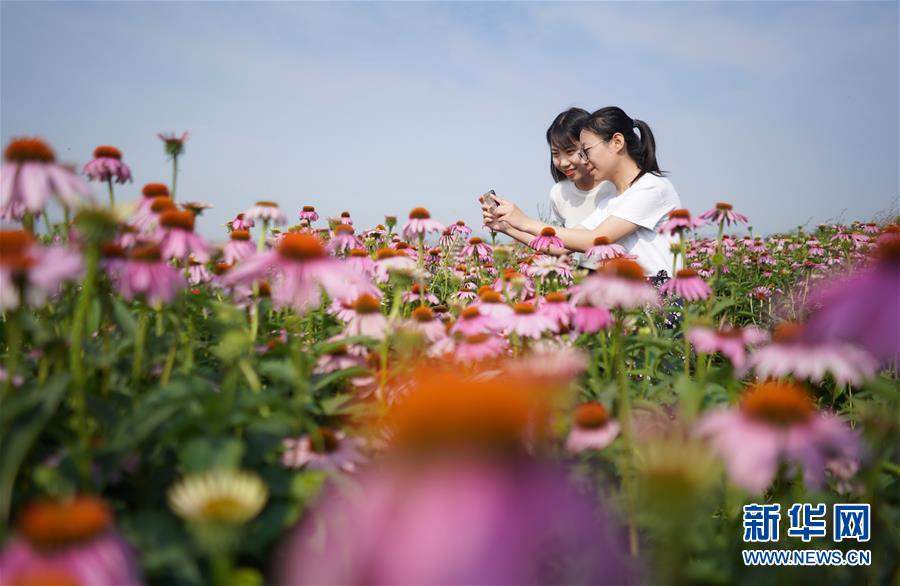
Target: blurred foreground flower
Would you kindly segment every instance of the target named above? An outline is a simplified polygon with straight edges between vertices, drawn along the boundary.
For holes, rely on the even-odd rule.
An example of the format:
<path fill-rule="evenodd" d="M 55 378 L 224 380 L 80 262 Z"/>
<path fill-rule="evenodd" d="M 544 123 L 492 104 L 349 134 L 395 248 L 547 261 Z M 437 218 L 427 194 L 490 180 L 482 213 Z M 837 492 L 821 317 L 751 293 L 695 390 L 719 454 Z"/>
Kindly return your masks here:
<path fill-rule="evenodd" d="M 241 525 L 253 518 L 261 511 L 267 499 L 268 494 L 266 486 L 258 476 L 253 473 L 222 469 L 218 469 L 204 473 L 188 476 L 172 487 L 168 493 L 169 504 L 173 511 L 184 519 L 193 522 L 232 525 Z"/>
<path fill-rule="evenodd" d="M 36 502 L 28 506 L 20 516 L 18 534 L 7 542 L 0 556 L 0 583 L 7 585 L 88 585 L 101 584 L 130 585 L 142 583 L 134 555 L 129 545 L 114 529 L 112 514 L 103 502 L 89 496 L 79 496 L 67 502 L 58 503 L 46 501 Z"/>
<path fill-rule="evenodd" d="M 597 402 L 586 402 L 577 407 L 573 416 L 573 425 L 566 441 L 566 450 L 575 453 L 590 449 L 600 450 L 610 445 L 619 434 L 619 424 L 611 419 L 605 407 Z"/>
<path fill-rule="evenodd" d="M 792 383 L 772 381 L 755 385 L 745 392 L 739 407 L 706 412 L 694 428 L 699 436 L 709 438 L 715 451 L 723 458 L 729 478 L 735 484 L 754 494 L 760 494 L 772 483 L 782 459 L 793 465 L 802 467 L 805 484 L 811 488 L 819 488 L 824 477 L 826 463 L 834 456 L 858 461 L 861 448 L 859 437 L 835 416 L 818 411 L 808 391 L 802 386 Z"/>
<path fill-rule="evenodd" d="M 79 278 L 85 267 L 80 254 L 59 246 L 46 247 L 39 245 L 29 233 L 21 230 L 0 230 L 0 310 L 6 311 L 18 308 L 24 299 L 27 304 L 33 307 L 43 306 L 51 296 L 57 293 L 63 282 Z"/>
<path fill-rule="evenodd" d="M 89 199 L 90 189 L 73 171 L 55 163 L 55 154 L 49 145 L 37 138 L 19 138 L 11 140 L 4 153 L 5 161 L 0 169 L 0 220 L 22 220 L 27 211 L 39 216 L 44 211 L 50 194 L 57 196 L 64 207 L 70 209 L 78 207 L 84 199 Z"/>

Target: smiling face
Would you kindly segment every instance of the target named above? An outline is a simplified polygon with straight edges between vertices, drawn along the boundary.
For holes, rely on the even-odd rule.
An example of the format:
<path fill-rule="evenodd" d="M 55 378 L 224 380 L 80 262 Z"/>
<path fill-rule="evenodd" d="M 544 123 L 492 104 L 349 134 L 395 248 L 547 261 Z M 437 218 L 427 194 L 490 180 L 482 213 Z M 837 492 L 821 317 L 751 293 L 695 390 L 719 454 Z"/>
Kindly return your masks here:
<path fill-rule="evenodd" d="M 595 181 L 611 180 L 617 167 L 620 163 L 623 155 L 627 156 L 625 149 L 625 140 L 621 133 L 617 133 L 608 141 L 604 140 L 601 136 L 588 130 L 582 130 L 580 134 L 580 147 L 586 153 L 588 161 L 584 163 L 587 170 Z"/>
<path fill-rule="evenodd" d="M 568 179 L 577 183 L 581 183 L 591 175 L 586 164 L 577 155 L 579 143 L 572 143 L 565 146 L 555 144 L 551 146 L 551 157 L 553 166 Z"/>

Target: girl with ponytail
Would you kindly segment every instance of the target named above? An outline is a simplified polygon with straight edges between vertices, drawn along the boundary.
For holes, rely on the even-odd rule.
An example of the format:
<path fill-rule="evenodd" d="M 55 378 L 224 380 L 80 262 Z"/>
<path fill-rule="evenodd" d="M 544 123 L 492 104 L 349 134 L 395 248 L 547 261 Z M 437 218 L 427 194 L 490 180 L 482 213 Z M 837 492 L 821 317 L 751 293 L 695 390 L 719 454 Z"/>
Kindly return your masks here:
<path fill-rule="evenodd" d="M 550 249 L 550 254 L 565 254 L 575 251 L 582 252 L 594 245 L 595 238 L 604 237 L 623 246 L 628 253 L 636 256 L 648 277 L 673 267 L 672 237 L 657 232 L 657 228 L 664 222 L 669 212 L 682 207 L 680 197 L 657 163 L 655 139 L 648 123 L 630 117 L 619 107 L 606 107 L 592 113 L 580 131 L 578 155 L 597 182 L 610 181 L 615 187 L 615 195 L 598 201 L 597 208 L 575 228 L 556 228 L 556 234 L 566 247 Z M 493 211 L 483 205 L 484 224 L 526 243 L 533 240 L 547 225 L 529 217 L 514 203 L 497 198 L 499 204 Z"/>

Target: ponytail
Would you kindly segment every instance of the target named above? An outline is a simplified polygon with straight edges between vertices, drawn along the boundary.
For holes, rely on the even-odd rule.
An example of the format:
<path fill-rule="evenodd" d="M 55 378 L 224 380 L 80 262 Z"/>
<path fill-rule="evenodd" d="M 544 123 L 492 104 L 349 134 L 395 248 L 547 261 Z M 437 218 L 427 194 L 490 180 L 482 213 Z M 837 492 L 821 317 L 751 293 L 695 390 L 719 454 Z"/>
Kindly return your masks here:
<path fill-rule="evenodd" d="M 619 107 L 611 106 L 593 112 L 585 126 L 585 130 L 595 133 L 606 141 L 610 141 L 615 133 L 620 133 L 624 136 L 628 155 L 637 165 L 640 171 L 632 184 L 646 173 L 650 173 L 659 176 L 664 176 L 665 172 L 660 170 L 656 157 L 656 146 L 654 136 L 648 124 L 641 120 L 631 118 Z"/>

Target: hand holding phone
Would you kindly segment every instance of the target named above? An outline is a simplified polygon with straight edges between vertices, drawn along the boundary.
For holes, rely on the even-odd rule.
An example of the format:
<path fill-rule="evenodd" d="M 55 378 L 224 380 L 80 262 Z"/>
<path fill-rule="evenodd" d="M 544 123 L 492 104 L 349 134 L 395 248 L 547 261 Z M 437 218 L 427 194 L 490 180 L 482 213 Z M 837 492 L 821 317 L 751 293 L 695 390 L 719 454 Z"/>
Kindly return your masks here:
<path fill-rule="evenodd" d="M 495 191 L 492 188 L 481 197 L 484 202 L 490 209 L 492 211 L 497 207 L 498 203 L 495 197 L 496 195 Z"/>

